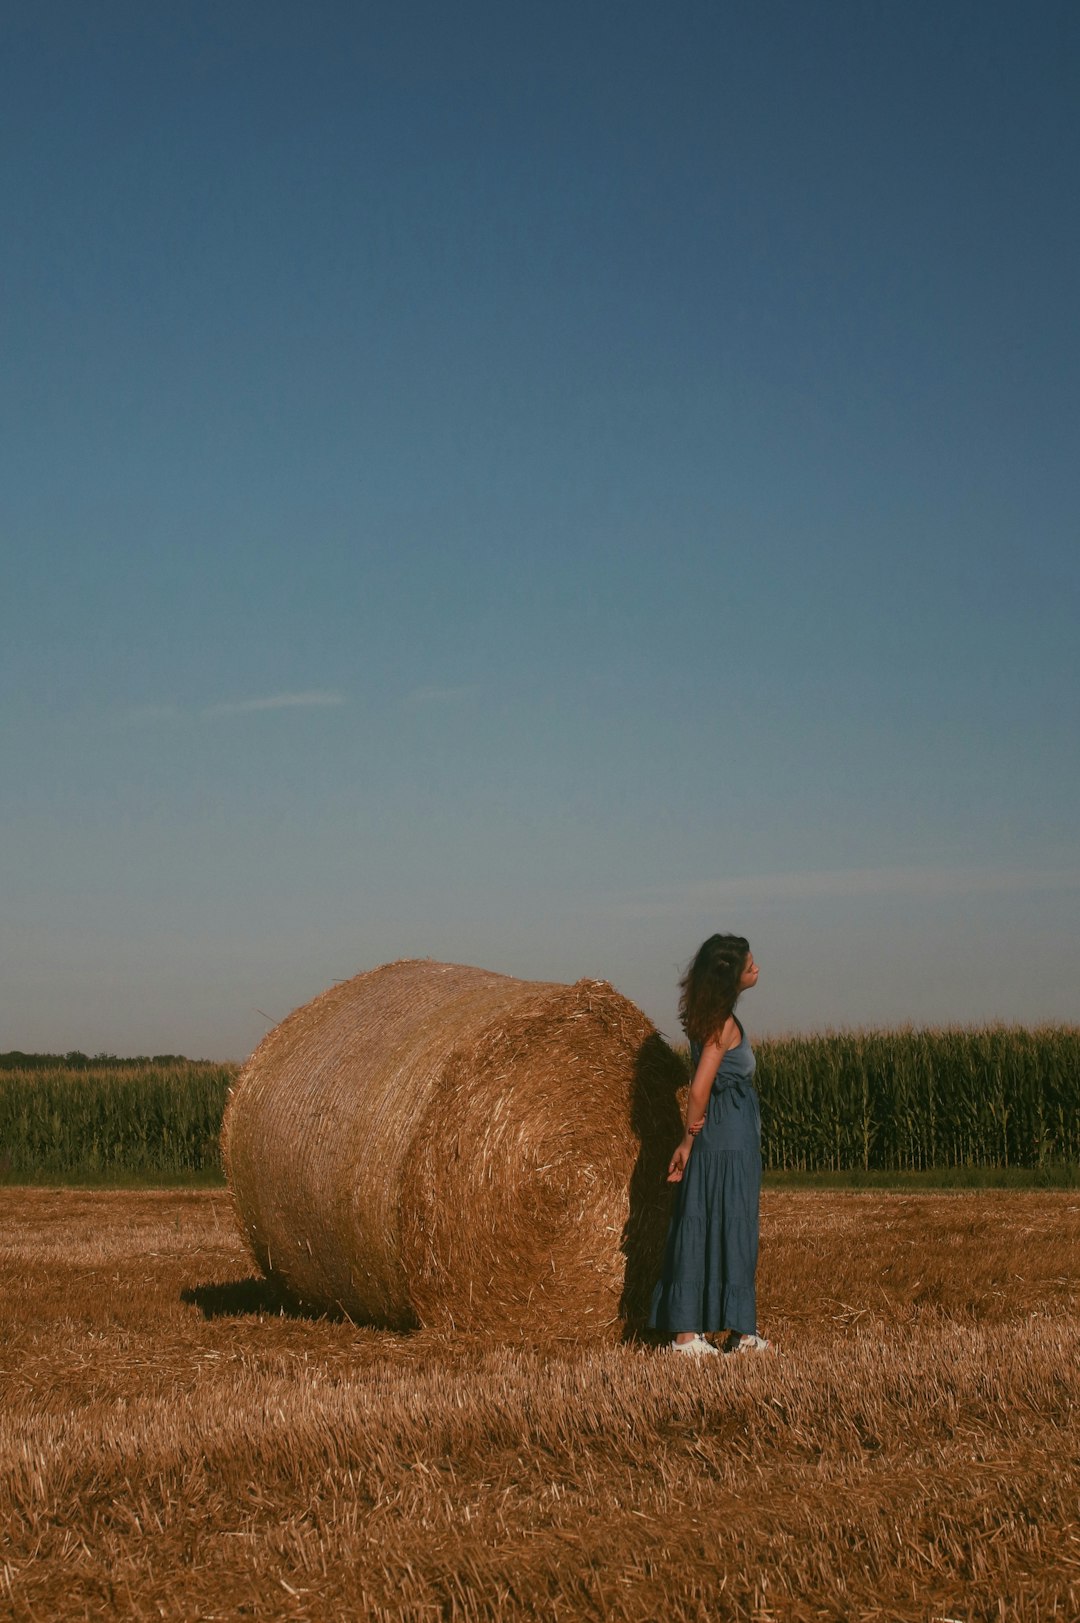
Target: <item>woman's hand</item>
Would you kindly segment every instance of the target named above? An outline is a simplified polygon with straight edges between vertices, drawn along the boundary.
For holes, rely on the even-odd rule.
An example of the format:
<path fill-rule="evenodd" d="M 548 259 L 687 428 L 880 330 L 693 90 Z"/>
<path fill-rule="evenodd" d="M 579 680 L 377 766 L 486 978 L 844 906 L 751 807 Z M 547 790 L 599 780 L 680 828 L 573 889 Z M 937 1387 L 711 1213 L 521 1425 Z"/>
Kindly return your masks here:
<path fill-rule="evenodd" d="M 693 1144 L 693 1138 L 688 1134 L 675 1150 L 670 1162 L 666 1181 L 673 1182 L 681 1181 Z"/>

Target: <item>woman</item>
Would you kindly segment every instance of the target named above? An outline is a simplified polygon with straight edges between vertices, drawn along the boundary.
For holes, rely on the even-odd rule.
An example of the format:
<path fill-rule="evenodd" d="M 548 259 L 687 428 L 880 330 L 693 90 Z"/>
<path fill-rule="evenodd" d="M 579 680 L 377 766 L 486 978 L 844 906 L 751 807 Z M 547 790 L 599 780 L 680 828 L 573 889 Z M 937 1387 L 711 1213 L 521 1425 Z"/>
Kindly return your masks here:
<path fill-rule="evenodd" d="M 715 1354 L 717 1349 L 704 1339 L 702 1332 L 731 1331 L 724 1352 L 771 1351 L 773 1344 L 757 1334 L 755 1285 L 761 1176 L 760 1105 L 752 1080 L 756 1063 L 744 1030 L 733 1012 L 741 993 L 756 985 L 759 972 L 745 937 L 715 934 L 702 943 L 681 982 L 680 1017 L 689 1040 L 693 1073 L 687 1105 L 685 1136 L 672 1155 L 667 1180 L 679 1184 L 667 1238 L 662 1273 L 652 1297 L 649 1327 L 676 1332 L 670 1350 L 685 1354 Z"/>

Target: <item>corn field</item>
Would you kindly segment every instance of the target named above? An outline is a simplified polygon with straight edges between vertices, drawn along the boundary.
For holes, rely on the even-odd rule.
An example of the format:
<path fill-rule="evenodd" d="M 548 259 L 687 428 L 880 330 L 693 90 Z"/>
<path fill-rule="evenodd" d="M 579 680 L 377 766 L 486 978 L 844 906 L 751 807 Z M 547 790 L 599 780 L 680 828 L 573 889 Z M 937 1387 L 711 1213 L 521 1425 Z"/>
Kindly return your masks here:
<path fill-rule="evenodd" d="M 114 1062 L 0 1069 L 0 1181 L 13 1183 L 45 1180 L 126 1178 L 221 1181 L 222 1177 L 218 1140 L 225 1099 L 237 1067 L 196 1061 L 171 1060 L 135 1066 Z"/>
<path fill-rule="evenodd" d="M 972 1166 L 1039 1167 L 1080 1161 L 1080 1027 L 1046 1026 L 1035 1029 L 995 1026 L 975 1029 L 862 1031 L 761 1041 L 756 1047 L 757 1083 L 762 1109 L 762 1151 L 765 1170 L 927 1169 Z"/>
<path fill-rule="evenodd" d="M 762 1112 L 762 1154 L 765 1171 L 927 1170 L 960 1167 L 1044 1167 L 1080 1163 L 1080 1027 L 1048 1026 L 1032 1029 L 999 1026 L 983 1028 L 846 1032 L 759 1040 L 755 1045 Z M 238 1067 L 169 1057 L 135 1064 L 75 1056 L 43 1065 L 38 1057 L 18 1055 L 0 1066 L 0 1182 L 144 1179 L 221 1181 L 219 1133 L 226 1096 Z"/>

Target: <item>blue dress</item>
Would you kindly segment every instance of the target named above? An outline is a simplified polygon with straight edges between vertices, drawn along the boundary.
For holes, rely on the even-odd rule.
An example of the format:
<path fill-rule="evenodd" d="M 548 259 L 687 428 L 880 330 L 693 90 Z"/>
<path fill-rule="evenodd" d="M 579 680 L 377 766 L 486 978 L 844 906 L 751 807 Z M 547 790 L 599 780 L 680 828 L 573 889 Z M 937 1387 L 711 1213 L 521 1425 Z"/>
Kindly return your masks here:
<path fill-rule="evenodd" d="M 732 1330 L 747 1334 L 757 1334 L 755 1280 L 758 1256 L 759 1206 L 762 1167 L 760 1102 L 752 1080 L 757 1063 L 740 1022 L 740 1043 L 724 1056 L 713 1083 L 703 1128 L 696 1136 L 681 1181 L 674 1186 L 676 1194 L 667 1237 L 662 1272 L 652 1294 L 649 1327 L 671 1332 Z M 695 1071 L 701 1055 L 701 1046 L 691 1042 L 691 1064 Z"/>

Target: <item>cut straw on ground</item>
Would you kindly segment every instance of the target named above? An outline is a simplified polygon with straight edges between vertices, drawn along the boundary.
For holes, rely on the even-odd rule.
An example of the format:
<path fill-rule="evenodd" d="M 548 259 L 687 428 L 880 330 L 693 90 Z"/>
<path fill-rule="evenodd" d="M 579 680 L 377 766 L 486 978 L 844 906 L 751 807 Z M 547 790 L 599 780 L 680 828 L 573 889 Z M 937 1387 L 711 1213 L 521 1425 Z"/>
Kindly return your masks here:
<path fill-rule="evenodd" d="M 821 1618 L 923 1623 L 936 1616 L 1041 1623 L 1080 1616 L 1080 1206 L 1074 1194 L 991 1191 L 937 1196 L 765 1191 L 762 1204 L 761 1325 L 783 1351 L 779 1358 L 685 1361 L 647 1347 L 573 1341 L 574 1322 L 530 1345 L 434 1328 L 401 1333 L 281 1313 L 237 1239 L 223 1192 L 104 1193 L 4 1189 L 0 1202 L 0 1615 L 26 1620 L 274 1617 L 491 1620 L 530 1618 L 817 1623 Z"/>

